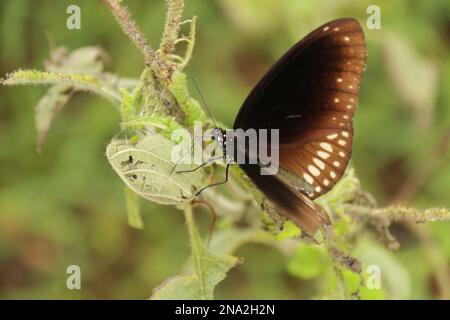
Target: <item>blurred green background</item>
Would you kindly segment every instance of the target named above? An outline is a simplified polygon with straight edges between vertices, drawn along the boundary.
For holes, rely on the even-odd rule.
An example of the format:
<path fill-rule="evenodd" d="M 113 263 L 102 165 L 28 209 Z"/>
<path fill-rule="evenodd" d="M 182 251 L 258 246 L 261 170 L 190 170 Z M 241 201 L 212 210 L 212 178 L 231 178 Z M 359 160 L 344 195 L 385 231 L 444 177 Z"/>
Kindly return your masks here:
<path fill-rule="evenodd" d="M 193 59 L 186 71 L 195 77 L 215 116 L 230 126 L 239 107 L 255 83 L 283 52 L 314 28 L 332 19 L 343 17 L 357 17 L 365 28 L 369 54 L 367 71 L 363 80 L 360 105 L 356 115 L 353 164 L 364 188 L 376 196 L 381 205 L 401 200 L 422 208 L 433 206 L 450 207 L 450 153 L 448 149 L 450 134 L 450 3 L 446 0 L 424 1 L 397 1 L 201 0 L 186 0 L 185 18 L 198 15 L 198 33 Z M 132 298 L 141 299 L 149 297 L 151 290 L 169 277 L 179 273 L 190 252 L 182 214 L 173 208 L 143 202 L 144 231 L 128 227 L 122 183 L 105 159 L 106 143 L 118 132 L 119 115 L 109 103 L 87 94 L 75 94 L 53 125 L 41 156 L 35 150 L 34 107 L 46 89 L 38 87 L 0 88 L 0 298 Z M 107 70 L 128 77 L 138 77 L 144 65 L 139 53 L 122 33 L 106 6 L 97 1 L 9 0 L 0 2 L 0 76 L 21 68 L 43 69 L 42 63 L 49 55 L 49 37 L 55 46 L 65 46 L 72 50 L 83 46 L 100 45 L 112 56 Z M 380 244 L 374 246 L 388 256 L 395 270 L 400 270 L 398 288 L 384 298 L 447 298 L 450 282 L 436 285 L 435 260 L 445 261 L 443 272 L 448 274 L 450 257 L 450 225 L 445 222 L 417 226 L 421 231 L 414 233 L 400 224 L 392 229 L 403 245 L 396 253 L 387 252 Z M 295 299 L 316 297 L 321 279 L 304 279 L 292 271 L 292 262 L 271 246 L 246 244 L 235 253 L 245 259 L 216 290 L 216 298 Z M 127 0 L 126 4 L 154 47 L 158 45 L 166 10 L 163 0 Z M 80 265 L 82 272 L 82 290 L 67 290 L 65 269 L 72 264 Z M 81 6 L 82 30 L 68 30 L 66 9 L 71 3 Z M 368 30 L 365 24 L 370 3 L 381 7 L 382 30 Z"/>

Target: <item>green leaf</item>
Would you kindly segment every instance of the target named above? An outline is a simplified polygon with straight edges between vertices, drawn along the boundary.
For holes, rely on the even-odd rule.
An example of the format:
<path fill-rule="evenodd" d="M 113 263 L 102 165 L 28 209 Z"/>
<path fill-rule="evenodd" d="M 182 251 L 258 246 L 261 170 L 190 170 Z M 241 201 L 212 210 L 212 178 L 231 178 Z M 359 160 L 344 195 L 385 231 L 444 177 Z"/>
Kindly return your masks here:
<path fill-rule="evenodd" d="M 360 295 L 361 299 L 366 300 L 382 300 L 386 299 L 384 291 L 380 288 L 381 289 L 370 289 L 365 286 L 361 286 L 360 291 Z"/>
<path fill-rule="evenodd" d="M 245 229 L 233 227 L 229 227 L 221 229 L 214 231 L 214 235 L 209 246 L 209 250 L 222 254 L 232 254 L 240 247 L 246 243 L 251 242 L 257 242 L 264 243 L 268 241 L 269 235 L 265 232 L 261 230 L 257 229 Z"/>
<path fill-rule="evenodd" d="M 371 265 L 379 266 L 380 270 L 382 282 L 381 285 L 381 289 L 387 294 L 389 299 L 406 299 L 410 298 L 411 292 L 411 282 L 409 272 L 401 263 L 394 254 L 377 243 L 368 238 L 359 241 L 358 245 L 354 253 L 362 262 L 366 268 Z M 375 295 L 380 295 L 380 293 L 373 292 L 369 294 L 368 289 L 364 289 L 364 294 L 369 297 Z"/>
<path fill-rule="evenodd" d="M 357 292 L 360 289 L 361 279 L 360 275 L 356 273 L 349 270 L 343 270 L 341 271 L 345 286 L 347 296 Z"/>
<path fill-rule="evenodd" d="M 112 102 L 118 104 L 120 97 L 109 82 L 115 84 L 121 80 L 114 76 L 104 73 L 101 78 L 95 78 L 104 70 L 107 57 L 106 53 L 100 47 L 84 47 L 68 53 L 67 49 L 61 47 L 51 51 L 51 60 L 44 61 L 47 72 L 32 70 L 19 70 L 7 76 L 7 78 L 0 83 L 4 85 L 20 85 L 25 84 L 35 85 L 39 84 L 44 85 L 53 85 L 40 100 L 35 109 L 35 123 L 37 131 L 37 148 L 38 152 L 42 152 L 42 146 L 53 121 L 59 112 L 66 104 L 74 92 L 82 90 L 89 90 L 104 96 Z"/>
<path fill-rule="evenodd" d="M 127 120 L 122 122 L 122 128 L 142 128 L 149 125 L 159 130 L 158 132 L 166 138 L 170 138 L 173 132 L 178 129 L 182 129 L 182 127 L 173 119 L 169 117 L 156 116 L 152 115 L 145 115 Z"/>
<path fill-rule="evenodd" d="M 216 285 L 224 279 L 228 271 L 235 266 L 238 261 L 237 257 L 213 253 L 206 248 L 195 225 L 192 214 L 192 210 L 189 203 L 185 208 L 186 223 L 188 228 L 192 252 L 192 261 L 194 274 L 189 276 L 178 276 L 168 279 L 161 285 L 153 290 L 151 298 L 155 300 L 174 299 L 207 300 L 213 299 L 213 293 Z"/>
<path fill-rule="evenodd" d="M 172 80 L 169 86 L 169 90 L 173 95 L 186 116 L 185 122 L 186 126 L 191 127 L 193 126 L 195 121 L 206 121 L 207 119 L 205 114 L 201 106 L 195 99 L 191 98 L 188 91 L 186 75 L 180 71 L 176 71 L 172 76 Z"/>
<path fill-rule="evenodd" d="M 284 222 L 283 226 L 283 230 L 276 234 L 275 237 L 277 240 L 281 240 L 298 237 L 301 233 L 301 231 L 292 221 L 288 220 Z"/>
<path fill-rule="evenodd" d="M 37 138 L 36 145 L 38 152 L 41 152 L 43 144 L 53 121 L 61 109 L 65 106 L 73 92 L 70 85 L 55 85 L 54 87 L 50 88 L 44 96 L 40 100 L 37 105 L 35 109 L 35 122 L 37 133 Z"/>
<path fill-rule="evenodd" d="M 192 198 L 201 187 L 204 177 L 202 169 L 187 173 L 179 173 L 177 171 L 193 169 L 198 165 L 180 165 L 174 170 L 175 165 L 171 160 L 171 152 L 175 145 L 173 142 L 156 133 L 150 133 L 143 136 L 135 145 L 131 144 L 125 140 L 113 140 L 107 147 L 106 153 L 108 160 L 116 172 L 126 185 L 138 195 L 151 201 L 161 204 L 178 204 Z"/>
<path fill-rule="evenodd" d="M 140 208 L 139 199 L 137 195 L 131 189 L 127 188 L 125 188 L 125 196 L 127 208 L 128 220 L 129 225 L 137 229 L 143 229 L 144 225 L 141 215 Z"/>
<path fill-rule="evenodd" d="M 364 272 L 360 275 L 349 270 L 342 270 L 342 276 L 345 288 L 344 287 L 345 292 L 345 296 L 349 298 L 355 298 L 357 293 L 361 299 L 366 300 L 380 300 L 385 299 L 385 294 L 382 288 L 369 288 L 366 286 L 367 282 L 367 278 L 368 274 Z M 361 282 L 361 276 L 364 278 L 364 286 Z"/>
<path fill-rule="evenodd" d="M 301 278 L 306 279 L 311 279 L 316 278 L 326 271 L 331 265 L 330 259 L 327 255 L 321 248 L 316 245 L 311 245 L 300 243 L 293 257 L 288 263 L 287 267 L 289 272 L 294 275 Z"/>
<path fill-rule="evenodd" d="M 45 62 L 46 71 L 89 74 L 97 75 L 104 71 L 106 63 L 108 62 L 109 58 L 104 49 L 94 46 L 88 46 L 76 49 L 69 53 L 65 47 L 59 47 L 52 51 L 50 61 Z"/>
<path fill-rule="evenodd" d="M 152 294 L 150 298 L 152 300 L 202 300 L 201 285 L 199 279 L 195 276 L 176 276 L 168 279 L 159 286 L 153 289 Z"/>

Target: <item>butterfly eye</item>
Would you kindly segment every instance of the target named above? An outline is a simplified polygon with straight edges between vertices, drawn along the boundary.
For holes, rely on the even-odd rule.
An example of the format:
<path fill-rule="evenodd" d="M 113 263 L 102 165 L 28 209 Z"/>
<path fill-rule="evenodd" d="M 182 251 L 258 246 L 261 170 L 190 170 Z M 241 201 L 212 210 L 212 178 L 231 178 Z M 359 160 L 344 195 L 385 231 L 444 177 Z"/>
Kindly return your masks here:
<path fill-rule="evenodd" d="M 223 140 L 223 135 L 222 131 L 218 128 L 216 128 L 212 130 L 211 135 L 211 139 L 214 141 L 219 141 L 219 142 Z"/>

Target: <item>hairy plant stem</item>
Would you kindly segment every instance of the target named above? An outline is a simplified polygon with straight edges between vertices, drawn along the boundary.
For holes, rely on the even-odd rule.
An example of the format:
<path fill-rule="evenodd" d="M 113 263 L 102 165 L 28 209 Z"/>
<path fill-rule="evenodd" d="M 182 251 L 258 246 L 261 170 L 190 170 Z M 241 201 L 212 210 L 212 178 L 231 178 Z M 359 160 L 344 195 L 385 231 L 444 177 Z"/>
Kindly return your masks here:
<path fill-rule="evenodd" d="M 131 17 L 131 15 L 126 7 L 122 6 L 119 1 L 115 0 L 103 0 L 103 2 L 107 4 L 111 11 L 114 15 L 117 21 L 122 28 L 123 31 L 130 39 L 141 52 L 147 61 L 151 61 L 155 59 L 156 53 L 147 42 L 144 34 L 139 28 L 135 22 Z"/>
<path fill-rule="evenodd" d="M 105 82 L 100 78 L 92 75 L 71 73 L 54 72 L 50 72 L 34 70 L 19 70 L 7 75 L 5 79 L 0 79 L 0 84 L 8 86 L 23 85 L 60 85 L 64 84 L 70 86 L 79 91 L 89 91 L 106 99 L 116 106 L 119 106 L 122 98 L 119 92 Z"/>
<path fill-rule="evenodd" d="M 411 207 L 406 207 L 398 205 L 391 206 L 379 208 L 372 208 L 365 206 L 357 205 L 349 204 L 351 205 L 346 205 L 347 209 L 351 212 L 362 215 L 367 215 L 371 217 L 384 217 L 392 221 L 400 221 L 402 220 L 414 222 L 439 221 L 446 221 L 450 220 L 450 210 L 445 208 L 430 208 L 423 210 L 417 208 Z"/>
<path fill-rule="evenodd" d="M 181 23 L 182 14 L 184 7 L 184 0 L 166 0 L 168 10 L 164 29 L 160 45 L 160 54 L 163 58 L 174 51 Z"/>
<path fill-rule="evenodd" d="M 146 62 L 146 66 L 151 69 L 158 80 L 168 85 L 168 83 L 172 74 L 176 67 L 167 60 L 162 58 L 148 43 L 144 34 L 140 29 L 132 18 L 127 8 L 122 5 L 118 0 L 102 0 L 107 4 L 123 31 L 141 52 Z"/>

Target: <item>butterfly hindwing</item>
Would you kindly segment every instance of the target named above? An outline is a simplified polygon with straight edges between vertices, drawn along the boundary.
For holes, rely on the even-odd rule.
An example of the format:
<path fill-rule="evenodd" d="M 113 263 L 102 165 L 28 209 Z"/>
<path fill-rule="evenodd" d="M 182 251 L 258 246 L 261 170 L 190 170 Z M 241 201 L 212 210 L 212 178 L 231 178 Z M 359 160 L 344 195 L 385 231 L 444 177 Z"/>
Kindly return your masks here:
<path fill-rule="evenodd" d="M 355 109 L 358 103 L 361 78 L 365 69 L 367 52 L 363 31 L 359 23 L 353 19 L 339 19 L 328 23 L 316 29 L 295 45 L 266 73 L 247 98 L 240 110 L 234 124 L 234 129 L 279 129 L 280 144 L 279 149 L 279 166 L 311 185 L 310 190 L 300 191 L 303 196 L 314 199 L 330 190 L 341 178 L 348 164 L 352 152 L 353 129 L 352 123 Z M 280 207 L 290 208 L 289 216 L 317 215 L 315 228 L 325 220 L 319 217 L 324 213 L 318 210 L 314 211 L 302 209 L 298 202 L 306 202 L 303 197 L 288 197 L 284 199 L 267 192 L 268 188 L 265 184 L 274 183 L 272 179 L 258 179 L 255 170 L 249 170 L 249 166 L 242 166 L 254 183 L 264 192 L 267 197 Z M 280 181 L 278 188 L 285 192 L 300 193 Z M 287 204 L 281 201 L 293 202 Z"/>

